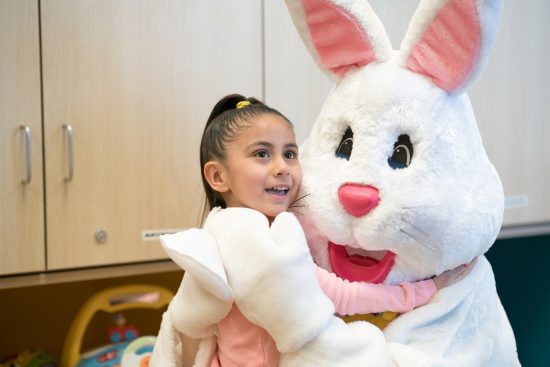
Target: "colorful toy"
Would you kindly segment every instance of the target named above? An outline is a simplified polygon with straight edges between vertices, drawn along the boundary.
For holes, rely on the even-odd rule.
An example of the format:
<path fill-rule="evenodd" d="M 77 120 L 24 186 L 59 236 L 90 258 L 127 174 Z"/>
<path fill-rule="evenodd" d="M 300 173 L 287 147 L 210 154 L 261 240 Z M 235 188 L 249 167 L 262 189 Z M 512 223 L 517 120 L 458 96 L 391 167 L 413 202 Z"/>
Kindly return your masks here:
<path fill-rule="evenodd" d="M 138 338 L 129 344 L 126 348 L 123 354 L 121 361 L 121 367 L 148 367 L 150 358 L 157 337 L 151 336 L 146 336 Z"/>
<path fill-rule="evenodd" d="M 140 334 L 138 330 L 135 326 L 131 325 L 126 325 L 126 320 L 122 313 L 118 313 L 114 315 L 114 319 L 117 326 L 113 327 L 109 327 L 108 331 L 110 342 L 117 343 L 123 341 L 131 341 L 137 338 Z"/>
<path fill-rule="evenodd" d="M 125 326 L 125 320 L 120 311 L 139 308 L 152 309 L 159 309 L 167 305 L 173 297 L 172 292 L 160 286 L 142 285 L 129 285 L 106 289 L 95 294 L 88 299 L 80 309 L 72 323 L 63 347 L 61 365 L 63 367 L 72 367 L 76 366 L 83 367 L 111 367 L 120 366 L 123 354 L 132 341 L 140 340 L 142 338 L 136 338 L 139 334 L 132 325 Z M 115 322 L 119 325 L 110 331 L 111 340 L 120 338 L 126 340 L 99 348 L 81 355 L 82 340 L 88 325 L 94 314 L 99 311 L 115 314 Z M 150 342 L 149 337 L 143 340 Z"/>
<path fill-rule="evenodd" d="M 120 367 L 120 363 L 124 352 L 130 342 L 126 341 L 124 342 L 116 343 L 98 348 L 87 352 L 82 355 L 80 360 L 76 366 L 79 367 Z"/>
<path fill-rule="evenodd" d="M 83 354 L 80 361 L 76 367 L 148 367 L 150 356 L 152 352 L 156 337 L 152 336 L 139 337 L 132 341 L 125 341 L 98 348 Z"/>

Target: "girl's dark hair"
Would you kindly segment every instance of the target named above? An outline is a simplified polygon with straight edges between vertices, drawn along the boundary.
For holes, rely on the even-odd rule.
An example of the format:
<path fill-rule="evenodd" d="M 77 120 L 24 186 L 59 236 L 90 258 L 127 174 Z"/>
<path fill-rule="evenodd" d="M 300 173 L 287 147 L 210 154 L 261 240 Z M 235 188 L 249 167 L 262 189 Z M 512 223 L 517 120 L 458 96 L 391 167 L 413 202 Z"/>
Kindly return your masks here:
<path fill-rule="evenodd" d="M 281 117 L 292 126 L 292 124 L 283 114 L 252 97 L 248 98 L 238 94 L 232 94 L 224 97 L 216 103 L 208 119 L 202 135 L 200 147 L 200 166 L 203 185 L 206 194 L 207 204 L 207 209 L 211 209 L 217 206 L 225 208 L 226 204 L 219 193 L 211 188 L 206 179 L 204 173 L 204 167 L 207 162 L 214 159 L 223 160 L 226 156 L 226 144 L 232 141 L 236 136 L 244 121 L 252 124 L 256 117 L 266 114 L 272 114 Z M 251 104 L 237 109 L 237 104 L 244 101 Z"/>

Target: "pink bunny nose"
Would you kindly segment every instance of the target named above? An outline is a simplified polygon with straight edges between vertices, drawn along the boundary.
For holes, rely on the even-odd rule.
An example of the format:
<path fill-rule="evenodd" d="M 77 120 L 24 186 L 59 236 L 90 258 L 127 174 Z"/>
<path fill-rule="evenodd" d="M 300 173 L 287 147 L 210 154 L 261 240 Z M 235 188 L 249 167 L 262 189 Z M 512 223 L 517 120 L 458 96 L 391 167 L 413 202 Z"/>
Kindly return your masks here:
<path fill-rule="evenodd" d="M 372 186 L 357 184 L 344 184 L 339 188 L 338 195 L 340 201 L 348 213 L 356 217 L 360 217 L 365 215 L 370 212 L 373 208 L 377 206 L 380 200 L 378 189 Z"/>

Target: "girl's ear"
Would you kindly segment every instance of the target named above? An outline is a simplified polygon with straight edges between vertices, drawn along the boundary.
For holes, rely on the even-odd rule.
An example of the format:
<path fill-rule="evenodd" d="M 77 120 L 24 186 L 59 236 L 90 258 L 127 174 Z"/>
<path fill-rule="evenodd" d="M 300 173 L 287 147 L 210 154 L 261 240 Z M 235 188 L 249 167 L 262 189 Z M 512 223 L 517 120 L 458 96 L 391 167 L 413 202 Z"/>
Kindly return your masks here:
<path fill-rule="evenodd" d="M 226 174 L 224 165 L 220 162 L 216 161 L 209 161 L 204 165 L 203 171 L 205 178 L 208 183 L 213 190 L 221 193 L 226 192 L 230 189 L 229 184 L 226 179 L 227 175 Z"/>

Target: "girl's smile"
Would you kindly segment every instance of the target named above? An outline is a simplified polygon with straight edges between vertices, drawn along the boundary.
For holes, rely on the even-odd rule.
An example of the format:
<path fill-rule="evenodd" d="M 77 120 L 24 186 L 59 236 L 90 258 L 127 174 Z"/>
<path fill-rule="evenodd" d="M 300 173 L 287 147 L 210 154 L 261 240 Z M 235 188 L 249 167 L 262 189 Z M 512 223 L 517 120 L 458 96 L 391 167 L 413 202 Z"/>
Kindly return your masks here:
<path fill-rule="evenodd" d="M 281 196 L 285 196 L 287 195 L 289 191 L 289 187 L 283 186 L 278 186 L 280 187 L 275 187 L 266 189 L 267 192 L 274 195 Z"/>

